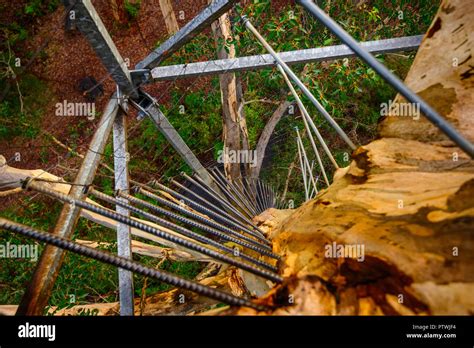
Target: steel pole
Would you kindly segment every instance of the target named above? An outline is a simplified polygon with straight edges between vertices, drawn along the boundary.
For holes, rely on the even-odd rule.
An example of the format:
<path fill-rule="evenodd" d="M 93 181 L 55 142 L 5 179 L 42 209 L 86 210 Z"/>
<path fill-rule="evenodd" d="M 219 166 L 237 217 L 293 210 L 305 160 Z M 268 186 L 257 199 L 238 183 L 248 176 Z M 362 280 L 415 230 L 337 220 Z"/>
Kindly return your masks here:
<path fill-rule="evenodd" d="M 356 149 L 356 147 L 346 134 L 333 118 L 329 114 L 309 90 L 304 84 L 288 66 L 279 56 L 267 42 L 260 34 L 250 22 L 246 16 L 242 16 L 243 21 L 248 30 L 252 32 L 258 40 L 273 57 L 279 65 L 281 65 L 284 70 L 288 75 L 292 79 L 315 106 L 336 131 L 339 135 L 348 145 L 352 150 Z"/>
<path fill-rule="evenodd" d="M 300 143 L 302 153 L 307 169 L 308 169 L 310 178 L 314 188 L 317 190 L 316 181 L 315 183 L 314 177 L 311 170 L 311 167 L 308 160 L 304 146 L 301 138 L 299 132 L 299 131 L 296 127 L 297 136 Z M 308 189 L 310 186 L 311 185 L 308 185 Z"/>
<path fill-rule="evenodd" d="M 18 315 L 43 315 L 44 309 L 48 303 L 55 281 L 59 273 L 65 254 L 64 250 L 48 245 L 44 249 L 31 280 L 23 296 L 16 313 Z M 84 196 L 83 187 L 92 183 L 114 123 L 115 118 L 120 107 L 115 93 L 110 100 L 103 115 L 100 120 L 83 161 L 69 192 L 69 196 L 80 199 Z M 70 238 L 72 234 L 80 215 L 80 209 L 76 206 L 65 203 L 57 220 L 53 234 L 66 238 Z"/>
<path fill-rule="evenodd" d="M 419 106 L 421 111 L 426 117 L 430 121 L 472 158 L 474 158 L 474 145 L 461 135 L 456 129 L 421 98 L 407 86 L 387 68 L 368 52 L 348 33 L 328 15 L 313 2 L 308 0 L 297 0 L 298 3 L 304 7 L 307 11 L 324 25 L 355 53 L 373 69 L 387 82 L 409 101 L 414 104 Z"/>
<path fill-rule="evenodd" d="M 318 150 L 314 141 L 309 124 L 310 123 L 319 141 L 332 163 L 335 165 L 336 169 L 339 167 L 333 156 L 311 118 L 306 108 L 302 102 L 287 75 L 283 69 L 279 64 L 278 67 L 279 70 L 287 84 L 297 103 L 299 107 L 303 117 L 304 124 L 308 134 L 319 165 L 320 165 L 323 175 L 328 186 L 330 185 Z"/>

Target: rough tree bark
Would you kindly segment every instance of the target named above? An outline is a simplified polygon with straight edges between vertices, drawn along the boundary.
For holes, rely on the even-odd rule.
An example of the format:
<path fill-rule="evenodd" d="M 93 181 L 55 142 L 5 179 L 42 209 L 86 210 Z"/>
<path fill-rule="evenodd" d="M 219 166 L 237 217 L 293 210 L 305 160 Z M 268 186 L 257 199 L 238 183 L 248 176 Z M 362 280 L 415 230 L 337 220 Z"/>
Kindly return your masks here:
<path fill-rule="evenodd" d="M 268 211 L 259 217 L 273 241 L 274 251 L 283 256 L 282 271 L 287 280 L 285 284 L 274 288 L 261 302 L 279 306 L 270 314 L 419 315 L 474 315 L 474 243 L 472 235 L 474 228 L 474 162 L 425 119 L 389 116 L 380 123 L 378 139 L 354 151 L 352 163 L 327 190 L 322 191 L 316 198 L 294 211 Z M 420 48 L 405 82 L 459 129 L 470 141 L 474 141 L 474 57 L 473 53 L 474 9 L 469 3 L 461 0 L 452 0 L 443 2 Z M 333 246 L 359 246 L 358 257 L 338 257 L 330 252 Z M 245 308 L 230 313 L 249 314 L 254 312 Z M 402 102 L 403 98 L 397 95 L 396 102 Z M 453 58 L 459 63 L 453 66 Z"/>
<path fill-rule="evenodd" d="M 127 22 L 127 13 L 126 15 L 124 0 L 111 0 L 109 1 L 113 16 L 116 22 L 123 24 Z"/>

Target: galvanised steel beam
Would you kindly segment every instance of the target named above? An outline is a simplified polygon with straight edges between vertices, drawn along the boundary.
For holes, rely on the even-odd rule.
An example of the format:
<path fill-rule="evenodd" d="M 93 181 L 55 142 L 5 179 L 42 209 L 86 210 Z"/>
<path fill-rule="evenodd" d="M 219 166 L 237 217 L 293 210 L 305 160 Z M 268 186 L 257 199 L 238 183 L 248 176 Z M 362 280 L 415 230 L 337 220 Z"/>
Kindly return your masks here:
<path fill-rule="evenodd" d="M 45 247 L 32 278 L 23 297 L 16 313 L 18 315 L 43 315 L 44 309 L 48 303 L 55 281 L 59 273 L 65 254 L 64 250 L 49 245 Z M 114 94 L 109 102 L 90 143 L 78 173 L 69 192 L 69 197 L 76 199 L 81 199 L 85 196 L 84 187 L 92 183 L 114 123 L 119 107 L 116 94 Z M 74 204 L 65 203 L 57 221 L 53 234 L 65 238 L 70 238 L 73 232 L 80 215 L 80 208 Z"/>
<path fill-rule="evenodd" d="M 78 27 L 87 39 L 109 72 L 116 82 L 121 92 L 133 99 L 139 97 L 138 91 L 132 82 L 130 74 L 124 61 L 117 49 L 90 0 L 64 0 L 64 4 L 68 7 L 74 5 L 72 10 L 74 14 Z M 213 183 L 207 172 L 193 153 L 159 109 L 157 105 L 154 104 L 150 107 L 149 114 L 154 123 L 191 168 L 203 178 L 208 184 L 213 185 Z M 223 1 L 219 0 L 214 2 L 172 38 L 173 43 L 167 48 L 177 49 L 195 34 L 219 15 L 229 9 L 232 5 L 234 1 Z M 171 53 L 167 50 L 166 54 Z"/>
<path fill-rule="evenodd" d="M 280 65 L 277 65 L 278 68 L 289 88 L 292 94 L 296 101 L 301 113 L 307 133 L 309 138 L 324 178 L 328 187 L 330 186 L 330 184 L 320 155 L 314 140 L 309 124 L 313 125 L 313 129 L 320 143 L 323 147 L 331 161 L 334 163 L 336 168 L 339 168 L 329 149 L 310 116 L 306 108 L 300 98 L 294 87 L 288 77 L 286 73 Z"/>
<path fill-rule="evenodd" d="M 150 69 L 155 67 L 161 63 L 165 59 L 175 52 L 212 23 L 231 8 L 238 0 L 214 0 L 213 2 L 175 34 L 156 49 L 147 57 L 136 65 L 136 69 Z"/>
<path fill-rule="evenodd" d="M 108 32 L 90 0 L 63 0 L 65 7 L 69 9 L 72 5 L 71 15 L 74 15 L 76 25 L 81 32 L 86 38 L 112 77 L 123 92 L 132 97 L 136 97 L 137 93 L 135 88 L 131 81 L 130 73 L 124 60 L 118 51 Z"/>
<path fill-rule="evenodd" d="M 151 70 L 151 75 L 154 80 L 167 80 L 197 76 L 209 75 L 267 68 L 271 68 L 275 66 L 275 59 L 269 54 L 258 55 L 229 59 L 225 59 L 177 65 L 157 67 Z M 354 52 L 345 45 L 330 46 L 277 53 L 286 64 L 291 65 L 322 61 L 333 60 L 357 56 Z M 374 54 L 388 53 L 418 49 L 424 35 L 413 36 L 389 39 L 362 42 L 361 46 L 368 51 Z"/>
<path fill-rule="evenodd" d="M 115 189 L 129 193 L 129 176 L 128 165 L 129 155 L 127 151 L 127 133 L 125 113 L 121 109 L 117 115 L 113 127 L 114 166 L 115 185 Z M 119 268 L 118 271 L 119 291 L 120 311 L 120 315 L 125 316 L 134 316 L 134 300 L 133 273 L 127 270 Z M 117 252 L 119 256 L 132 260 L 131 234 L 131 227 L 125 223 L 118 222 L 116 231 L 117 235 Z M 130 211 L 117 203 L 116 208 L 117 213 L 125 216 L 130 217 Z M 118 198 L 125 203 L 129 203 L 124 198 Z"/>

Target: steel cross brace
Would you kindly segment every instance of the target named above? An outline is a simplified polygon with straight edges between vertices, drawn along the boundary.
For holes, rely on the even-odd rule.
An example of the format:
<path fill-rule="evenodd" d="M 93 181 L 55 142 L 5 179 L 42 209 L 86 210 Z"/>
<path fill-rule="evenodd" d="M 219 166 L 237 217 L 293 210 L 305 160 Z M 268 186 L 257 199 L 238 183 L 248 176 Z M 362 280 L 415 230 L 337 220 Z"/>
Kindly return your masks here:
<path fill-rule="evenodd" d="M 132 97 L 137 97 L 137 91 L 131 81 L 130 73 L 124 60 L 118 50 L 90 0 L 62 0 L 66 8 L 71 8 L 69 16 L 74 16 L 76 25 L 81 32 L 86 38 L 104 65 L 111 76 L 123 92 Z"/>
<path fill-rule="evenodd" d="M 77 26 L 89 42 L 119 87 L 121 92 L 135 100 L 140 97 L 140 91 L 131 78 L 130 73 L 123 59 L 117 49 L 90 0 L 64 0 L 64 4 L 69 7 L 73 5 L 72 10 L 76 18 Z M 182 157 L 189 166 L 204 179 L 207 183 L 212 184 L 212 180 L 209 178 L 205 169 L 178 133 L 160 110 L 157 103 L 153 102 L 148 111 L 148 115 L 157 127 Z M 179 32 L 175 35 L 181 35 L 172 46 L 178 48 L 190 39 L 189 35 L 194 35 L 206 25 L 210 21 L 230 8 L 234 1 L 223 1 L 219 0 L 214 2 Z"/>
<path fill-rule="evenodd" d="M 136 65 L 136 69 L 150 69 L 157 66 L 165 59 L 175 52 L 189 41 L 200 32 L 232 7 L 239 0 L 214 0 L 211 4 L 202 11 L 175 34 L 156 49 L 148 56 Z"/>
<path fill-rule="evenodd" d="M 119 113 L 119 96 L 122 92 L 131 97 L 137 97 L 138 93 L 131 80 L 129 70 L 90 0 L 75 1 L 71 0 L 63 0 L 65 8 L 71 8 L 69 16 L 74 16 L 77 26 L 89 42 L 118 86 L 118 91 L 112 98 L 96 132 L 75 181 L 78 185 L 88 185 L 92 183 L 94 177 L 112 127 L 114 128 L 114 150 L 115 184 L 118 189 L 128 189 L 128 167 L 126 153 L 125 119 L 121 111 Z M 53 247 L 48 246 L 43 253 L 32 280 L 22 300 L 17 313 L 22 314 L 42 314 L 43 309 L 47 304 L 52 289 L 64 257 L 64 251 Z M 120 309 L 122 315 L 133 315 L 133 277 L 130 271 L 119 270 Z M 58 235 L 69 238 L 73 231 L 79 217 L 80 209 L 70 205 L 65 205 L 58 220 L 55 231 Z M 131 258 L 131 246 L 130 227 L 118 223 L 117 228 L 118 252 L 119 256 Z M 80 198 L 84 196 L 81 186 L 72 186 L 70 193 L 73 197 Z M 130 214 L 121 207 L 117 206 L 117 210 L 123 214 Z"/>
<path fill-rule="evenodd" d="M 151 78 L 156 81 L 219 74 L 226 72 L 233 72 L 255 70 L 266 68 L 273 68 L 275 65 L 275 59 L 269 54 L 258 55 L 242 57 L 230 59 L 223 59 L 210 61 L 176 65 L 157 67 L 151 70 Z M 352 50 L 345 45 L 330 46 L 283 52 L 278 53 L 279 57 L 288 65 L 340 59 L 348 57 L 355 57 L 356 55 Z M 412 36 L 363 42 L 360 45 L 373 54 L 387 53 L 417 49 L 421 43 L 423 35 Z M 132 75 L 143 75 L 142 71 L 131 71 Z"/>
<path fill-rule="evenodd" d="M 143 113 L 149 117 L 154 124 L 183 159 L 189 167 L 203 179 L 206 183 L 216 189 L 216 187 L 206 168 L 201 164 L 199 160 L 185 142 L 160 109 L 158 104 L 154 98 L 145 92 L 140 91 L 141 98 L 140 102 L 131 101 L 133 105 Z"/>
<path fill-rule="evenodd" d="M 138 89 L 133 83 L 127 67 L 90 0 L 63 0 L 65 7 L 71 9 L 69 14 L 74 16 L 77 26 L 89 42 L 118 86 L 120 91 L 132 98 L 138 97 Z M 17 311 L 17 315 L 42 315 L 44 308 L 47 304 L 65 255 L 65 251 L 52 246 L 46 246 L 34 274 Z M 119 110 L 118 95 L 114 94 L 108 105 L 91 142 L 83 162 L 69 193 L 71 197 L 79 199 L 84 197 L 83 187 L 91 184 L 98 166 L 107 141 Z M 210 182 L 207 171 L 203 174 L 202 170 L 205 170 L 157 106 L 153 104 L 149 112 L 152 119 L 158 127 L 186 161 L 196 172 L 202 174 L 205 180 Z M 54 233 L 65 238 L 70 238 L 79 217 L 81 209 L 71 204 L 65 204 L 56 224 Z M 115 126 L 114 139 L 115 150 L 122 154 L 126 154 L 124 122 L 122 117 Z M 117 230 L 119 242 L 119 251 L 130 256 L 129 229 L 119 224 Z M 121 314 L 133 314 L 133 301 L 130 306 L 130 299 L 130 295 L 125 294 L 120 303 L 125 306 Z M 125 291 L 129 293 L 133 286 L 130 282 L 131 274 L 121 273 Z M 116 187 L 128 189 L 128 178 L 116 176 Z M 115 172 L 119 171 L 128 172 L 126 161 L 121 160 L 115 161 Z M 194 21 L 194 27 L 189 26 L 190 32 L 195 34 L 205 26 L 207 22 L 196 25 L 197 21 Z M 234 1 L 225 2 L 227 7 L 221 8 L 219 13 L 211 16 L 209 22 L 228 9 Z M 175 49 L 190 39 L 181 38 Z M 222 0 L 214 3 L 223 4 Z"/>

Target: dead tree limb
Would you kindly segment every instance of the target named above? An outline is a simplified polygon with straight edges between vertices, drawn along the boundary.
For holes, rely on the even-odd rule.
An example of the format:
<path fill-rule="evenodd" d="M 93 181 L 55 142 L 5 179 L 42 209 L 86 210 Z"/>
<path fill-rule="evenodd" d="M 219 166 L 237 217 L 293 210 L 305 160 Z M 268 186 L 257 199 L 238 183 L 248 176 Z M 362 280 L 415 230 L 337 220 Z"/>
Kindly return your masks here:
<path fill-rule="evenodd" d="M 245 150 L 249 150 L 248 138 L 248 134 L 245 115 L 243 107 L 240 107 L 243 101 L 242 88 L 235 73 L 227 73 L 219 75 L 219 79 L 221 90 L 221 98 L 223 113 L 223 134 L 224 150 L 234 151 Z M 229 43 L 233 37 L 228 13 L 226 13 L 211 25 L 217 48 L 217 55 L 219 59 L 235 58 L 235 48 L 234 44 Z M 226 175 L 231 178 L 237 178 L 241 176 L 241 163 L 230 163 L 224 160 L 224 167 Z M 248 164 L 243 164 L 247 173 L 249 169 Z"/>

